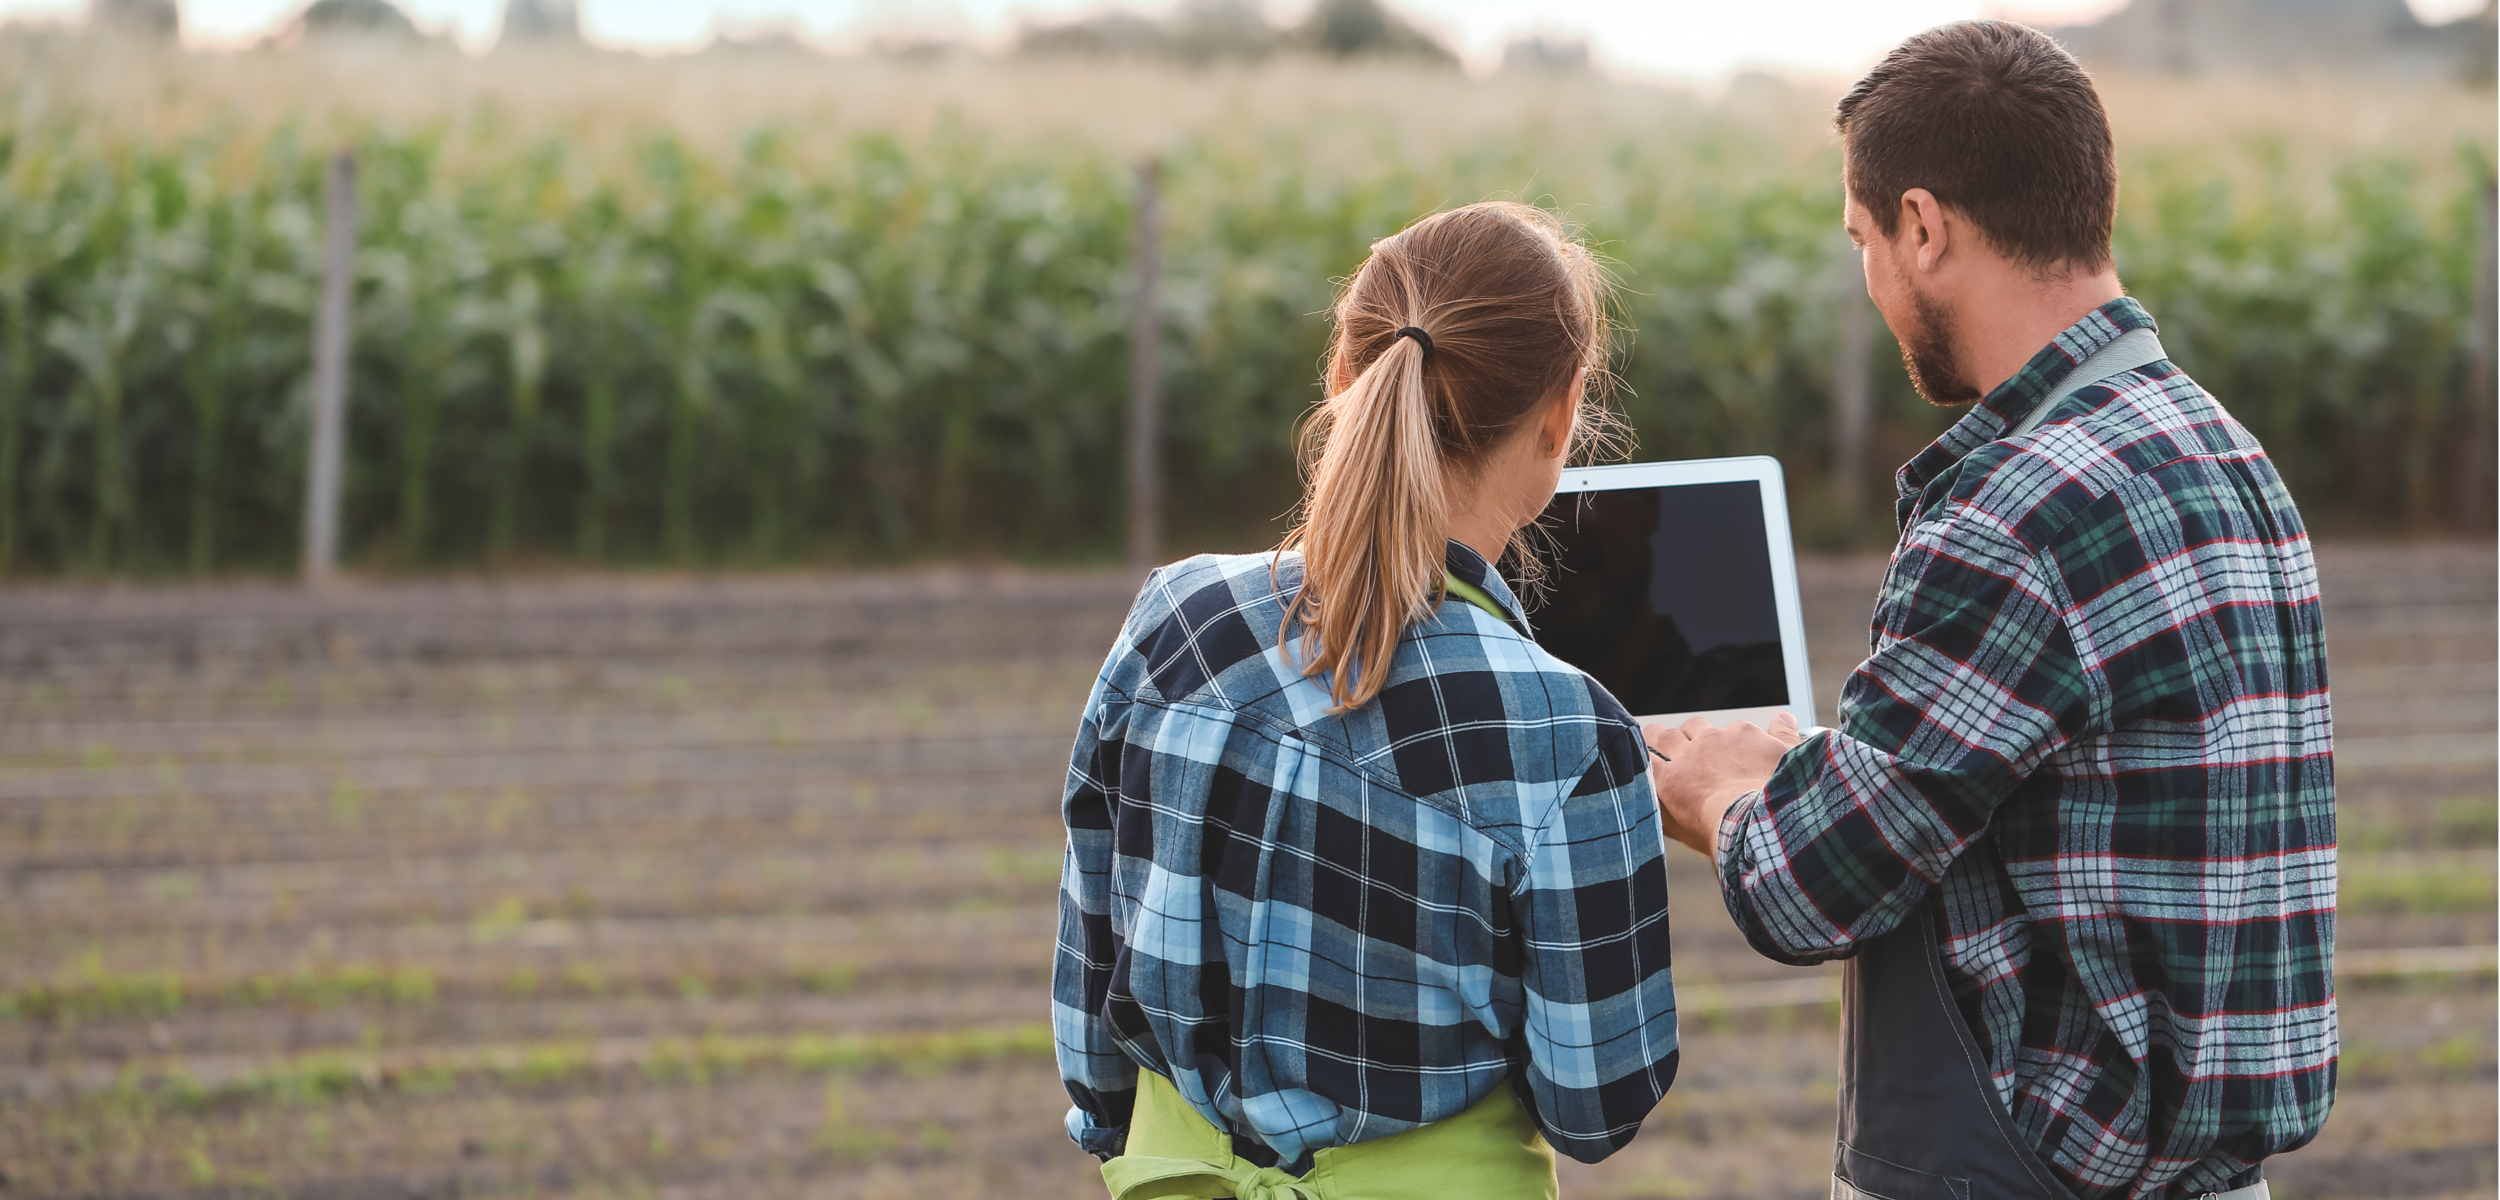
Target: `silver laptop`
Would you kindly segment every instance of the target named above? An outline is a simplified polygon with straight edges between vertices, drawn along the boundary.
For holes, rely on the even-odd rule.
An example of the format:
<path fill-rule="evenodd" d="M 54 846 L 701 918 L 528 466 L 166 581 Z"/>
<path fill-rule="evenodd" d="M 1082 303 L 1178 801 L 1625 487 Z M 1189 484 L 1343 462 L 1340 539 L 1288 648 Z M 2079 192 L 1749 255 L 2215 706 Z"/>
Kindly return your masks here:
<path fill-rule="evenodd" d="M 1680 723 L 1698 714 L 1718 724 L 1744 720 L 1766 725 L 1776 711 L 1789 711 L 1804 730 L 1816 726 L 1792 541 L 1779 463 L 1766 456 L 1590 467 L 1567 470 L 1544 518 L 1545 599 L 1529 616 L 1539 644 L 1597 679 L 1644 723 Z"/>

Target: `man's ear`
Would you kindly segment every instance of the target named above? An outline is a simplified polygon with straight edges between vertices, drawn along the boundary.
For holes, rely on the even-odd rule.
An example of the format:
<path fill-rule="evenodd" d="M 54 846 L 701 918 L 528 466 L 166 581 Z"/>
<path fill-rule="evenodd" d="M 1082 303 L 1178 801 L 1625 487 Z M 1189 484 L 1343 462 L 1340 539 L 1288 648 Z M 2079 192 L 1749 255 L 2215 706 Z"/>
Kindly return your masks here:
<path fill-rule="evenodd" d="M 1948 253 L 1950 239 L 1949 219 L 1945 208 L 1931 192 L 1923 188 L 1912 188 L 1902 193 L 1899 225 L 1912 269 L 1922 272 L 1933 272 Z"/>

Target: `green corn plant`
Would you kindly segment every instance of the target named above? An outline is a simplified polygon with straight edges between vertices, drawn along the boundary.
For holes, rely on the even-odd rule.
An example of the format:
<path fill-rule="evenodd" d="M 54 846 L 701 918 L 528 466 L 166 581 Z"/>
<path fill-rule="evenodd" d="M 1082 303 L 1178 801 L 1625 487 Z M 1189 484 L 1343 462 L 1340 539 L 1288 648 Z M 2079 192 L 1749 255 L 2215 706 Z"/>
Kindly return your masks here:
<path fill-rule="evenodd" d="M 381 246 L 359 246 L 359 275 L 375 281 L 382 312 L 358 322 L 386 338 L 398 369 L 394 400 L 395 545 L 406 561 L 423 562 L 433 553 L 442 428 L 446 407 L 474 365 L 467 360 L 474 341 L 492 335 L 501 325 L 499 307 L 485 292 L 492 259 L 452 196 L 421 176 L 431 170 L 430 147 L 412 147 L 392 166 L 402 177 L 377 169 L 369 192 L 396 182 L 412 193 L 372 222 L 388 232 Z"/>
<path fill-rule="evenodd" d="M 216 564 L 218 516 L 225 500 L 222 482 L 230 391 L 238 347 L 242 343 L 255 244 L 251 235 L 257 199 L 248 193 L 224 194 L 194 163 L 182 179 L 186 202 L 181 218 L 167 236 L 165 257 L 181 278 L 168 287 L 168 310 L 164 331 L 167 350 L 180 364 L 180 382 L 190 401 L 190 477 L 184 559 L 192 575 L 208 574 Z"/>
<path fill-rule="evenodd" d="M 72 290 L 62 312 L 47 322 L 46 346 L 68 358 L 81 377 L 91 455 L 90 508 L 85 568 L 96 575 L 111 570 L 115 536 L 132 520 L 134 501 L 128 447 L 124 438 L 124 364 L 156 292 L 160 249 L 153 190 L 141 187 L 125 193 L 129 201 L 110 227 L 102 265 Z"/>
<path fill-rule="evenodd" d="M 576 334 L 581 345 L 583 386 L 579 449 L 583 479 L 576 501 L 575 556 L 590 562 L 604 558 L 617 483 L 614 452 L 619 398 L 615 356 L 622 350 L 616 310 L 626 302 L 630 270 L 627 246 L 611 229 L 618 219 L 612 195 L 602 195 L 596 205 L 593 221 L 600 231 L 594 247 L 569 259 L 566 269 L 570 301 L 577 313 Z"/>
<path fill-rule="evenodd" d="M 702 425 L 713 407 L 713 377 L 704 355 L 712 324 L 713 308 L 700 302 L 677 324 L 673 379 L 676 386 L 668 412 L 662 504 L 663 522 L 662 538 L 669 560 L 682 565 L 694 563 L 698 557 L 695 511 L 697 456 L 701 448 Z"/>
<path fill-rule="evenodd" d="M 547 363 L 547 352 L 540 294 L 535 277 L 523 273 L 514 279 L 497 313 L 508 352 L 507 364 L 510 410 L 496 460 L 500 477 L 495 494 L 487 543 L 489 556 L 502 557 L 512 552 L 529 450 L 536 430 Z"/>
<path fill-rule="evenodd" d="M 662 326 L 670 340 L 669 374 L 675 387 L 667 410 L 661 507 L 661 539 L 668 559 L 683 565 L 697 561 L 696 501 L 698 457 L 713 404 L 713 376 L 704 355 L 716 319 L 709 302 L 713 289 L 716 214 L 708 210 L 700 166 L 682 142 L 662 137 L 644 147 L 643 180 L 659 192 L 658 216 L 649 235 L 668 274 Z"/>
<path fill-rule="evenodd" d="M 807 472 L 797 410 L 802 401 L 803 382 L 790 350 L 781 311 L 770 299 L 754 291 L 729 287 L 711 294 L 699 310 L 696 342 L 705 358 L 719 357 L 728 330 L 734 326 L 743 332 L 761 387 L 746 403 L 749 523 L 749 551 L 760 561 L 771 561 L 782 552 L 788 510 Z"/>
<path fill-rule="evenodd" d="M 830 319 L 822 328 L 828 356 L 839 362 L 854 399 L 848 414 L 860 461 L 857 486 L 874 529 L 871 540 L 891 549 L 905 545 L 910 533 L 903 498 L 901 450 L 902 435 L 901 410 L 906 390 L 905 378 L 880 345 L 878 311 L 857 274 L 837 259 L 815 263 L 811 286 L 816 299 L 831 310 Z"/>
<path fill-rule="evenodd" d="M 14 567 L 20 552 L 23 443 L 37 369 L 38 333 L 44 318 L 38 307 L 39 289 L 58 284 L 64 266 L 83 244 L 96 185 L 92 171 L 79 171 L 75 154 L 58 145 L 40 120 L 32 97 L 21 92 L 16 109 L 17 127 L 8 134 L 6 175 L 0 177 L 0 291 L 0 417 L 0 572 Z"/>

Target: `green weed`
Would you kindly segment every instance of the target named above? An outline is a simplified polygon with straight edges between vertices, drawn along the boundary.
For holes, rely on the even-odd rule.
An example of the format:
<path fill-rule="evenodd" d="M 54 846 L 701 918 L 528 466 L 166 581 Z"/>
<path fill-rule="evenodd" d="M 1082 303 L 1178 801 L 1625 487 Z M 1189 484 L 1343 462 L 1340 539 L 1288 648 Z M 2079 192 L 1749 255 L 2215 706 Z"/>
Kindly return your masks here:
<path fill-rule="evenodd" d="M 914 1125 L 915 1139 L 923 1150 L 939 1154 L 950 1154 L 959 1148 L 958 1138 L 943 1126 L 933 1121 L 921 1121 Z"/>
<path fill-rule="evenodd" d="M 573 991 L 590 998 L 596 998 L 606 995 L 610 984 L 604 972 L 595 965 L 588 963 L 574 963 L 567 966 L 562 974 L 562 983 Z"/>
<path fill-rule="evenodd" d="M 199 880 L 196 874 L 180 871 L 163 873 L 149 878 L 143 886 L 146 893 L 153 899 L 164 902 L 175 902 L 190 899 L 199 893 Z"/>
<path fill-rule="evenodd" d="M 842 961 L 811 969 L 802 967 L 797 974 L 803 990 L 822 995 L 844 995 L 852 991 L 858 983 L 858 971 L 854 964 Z"/>
<path fill-rule="evenodd" d="M 2441 802 L 2437 811 L 2436 826 L 2441 842 L 2448 845 L 2479 844 L 2487 845 L 2500 838 L 2500 802 L 2489 796 L 2467 796 L 2452 798 Z"/>
<path fill-rule="evenodd" d="M 518 896 L 507 896 L 500 899 L 472 922 L 472 937 L 481 944 L 491 944 L 509 938 L 531 919 L 527 902 Z"/>
<path fill-rule="evenodd" d="M 336 782 L 332 789 L 330 800 L 331 811 L 334 822 L 343 827 L 353 827 L 359 823 L 366 804 L 366 795 L 362 788 L 352 780 L 343 779 Z"/>
<path fill-rule="evenodd" d="M 2461 1080 L 2489 1074 L 2490 1046 L 2486 1037 L 2463 1033 L 2423 1047 L 2418 1056 L 2422 1068 L 2441 1077 Z"/>
<path fill-rule="evenodd" d="M 850 1117 L 847 1090 L 840 1081 L 830 1081 L 825 1085 L 824 1098 L 825 1114 L 814 1140 L 818 1147 L 841 1159 L 861 1160 L 873 1158 L 894 1146 L 897 1140 L 890 1133 L 861 1126 Z"/>
<path fill-rule="evenodd" d="M 185 1161 L 194 1185 L 202 1188 L 213 1186 L 217 1178 L 217 1169 L 208 1152 L 205 1132 L 195 1134 L 192 1144 L 185 1150 Z"/>
<path fill-rule="evenodd" d="M 1037 886 L 1055 883 L 1059 880 L 1063 857 L 1059 848 L 1021 851 L 1010 848 L 994 848 L 983 857 L 984 874 L 993 881 Z"/>

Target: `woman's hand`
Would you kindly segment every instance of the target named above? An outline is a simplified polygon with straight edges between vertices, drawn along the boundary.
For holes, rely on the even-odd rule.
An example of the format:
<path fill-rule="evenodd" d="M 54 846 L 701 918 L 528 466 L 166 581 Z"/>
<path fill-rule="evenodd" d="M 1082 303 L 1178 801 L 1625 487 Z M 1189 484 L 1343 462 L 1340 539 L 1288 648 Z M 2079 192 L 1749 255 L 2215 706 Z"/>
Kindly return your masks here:
<path fill-rule="evenodd" d="M 1645 727 L 1643 736 L 1654 753 L 1649 765 L 1666 835 L 1709 858 L 1714 856 L 1717 827 L 1728 808 L 1739 798 L 1764 786 L 1787 751 L 1803 741 L 1794 717 L 1782 711 L 1774 716 L 1767 730 L 1748 721 L 1720 727 L 1696 716 L 1678 729 L 1662 725 Z"/>

